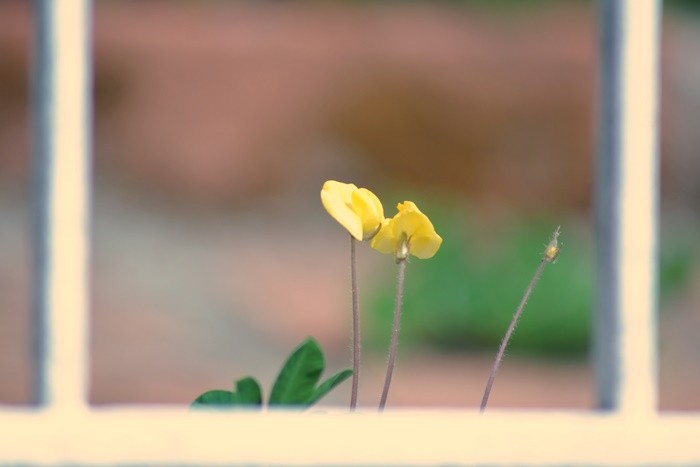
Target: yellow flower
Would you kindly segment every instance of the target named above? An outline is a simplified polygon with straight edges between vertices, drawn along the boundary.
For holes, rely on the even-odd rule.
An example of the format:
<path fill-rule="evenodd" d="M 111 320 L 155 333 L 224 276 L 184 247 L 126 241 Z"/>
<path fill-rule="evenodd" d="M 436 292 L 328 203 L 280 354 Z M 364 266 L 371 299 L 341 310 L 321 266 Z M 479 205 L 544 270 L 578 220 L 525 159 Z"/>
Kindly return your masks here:
<path fill-rule="evenodd" d="M 354 185 L 330 180 L 325 182 L 321 191 L 321 200 L 328 213 L 338 222 L 349 231 L 352 236 L 360 241 L 372 238 L 379 230 L 384 219 L 383 207 L 376 195 L 366 188 L 358 188 Z"/>
<path fill-rule="evenodd" d="M 426 215 L 422 213 L 414 203 L 410 201 L 397 204 L 398 212 L 392 219 L 387 219 L 383 222 L 380 231 L 372 238 L 371 247 L 382 253 L 395 255 L 398 262 L 405 259 L 411 254 L 422 259 L 430 258 L 436 253 L 442 242 L 442 238 L 436 233 L 432 224 Z"/>

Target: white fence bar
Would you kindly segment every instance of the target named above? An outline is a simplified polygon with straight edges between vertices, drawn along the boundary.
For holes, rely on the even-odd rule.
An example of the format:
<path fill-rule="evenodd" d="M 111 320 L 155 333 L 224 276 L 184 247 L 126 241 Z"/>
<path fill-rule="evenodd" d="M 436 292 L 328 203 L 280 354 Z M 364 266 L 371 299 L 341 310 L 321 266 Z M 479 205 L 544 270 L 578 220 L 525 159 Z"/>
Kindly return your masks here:
<path fill-rule="evenodd" d="M 34 3 L 36 36 L 34 72 L 34 109 L 35 127 L 33 171 L 34 251 L 33 305 L 35 333 L 35 401 L 54 409 L 84 408 L 86 402 L 87 374 L 88 267 L 89 237 L 91 114 L 91 67 L 89 37 L 90 24 L 88 0 L 69 0 L 63 1 L 39 0 Z"/>
<path fill-rule="evenodd" d="M 658 101 L 660 2 L 656 0 L 602 0 L 600 6 L 601 40 L 600 44 L 601 64 L 600 142 L 597 171 L 597 190 L 598 296 L 595 338 L 595 351 L 600 407 L 630 414 L 646 414 L 657 409 L 657 349 L 656 340 L 658 193 Z"/>
<path fill-rule="evenodd" d="M 2 460 L 11 465 L 285 465 L 348 465 L 536 465 L 696 465 L 700 464 L 699 419 L 693 416 L 671 415 L 634 420 L 622 415 L 602 415 L 596 412 L 562 413 L 488 411 L 482 416 L 476 411 L 392 411 L 350 414 L 329 412 L 195 413 L 180 409 L 96 410 L 69 418 L 48 414 L 0 414 L 0 426 L 12 427 L 3 433 Z"/>

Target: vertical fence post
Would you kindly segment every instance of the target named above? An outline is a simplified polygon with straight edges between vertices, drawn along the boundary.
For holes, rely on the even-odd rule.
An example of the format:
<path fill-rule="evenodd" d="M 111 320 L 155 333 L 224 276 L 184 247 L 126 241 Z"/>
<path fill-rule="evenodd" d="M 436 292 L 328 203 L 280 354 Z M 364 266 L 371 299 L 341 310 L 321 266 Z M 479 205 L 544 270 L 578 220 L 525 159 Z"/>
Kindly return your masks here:
<path fill-rule="evenodd" d="M 34 360 L 35 368 L 34 401 L 52 408 L 82 408 L 86 402 L 87 384 L 87 330 L 89 293 L 88 288 L 91 115 L 90 0 L 34 0 L 35 30 L 35 49 L 33 79 L 34 155 L 32 165 L 33 253 L 34 257 L 32 291 L 34 327 Z"/>
<path fill-rule="evenodd" d="M 656 331 L 658 204 L 658 101 L 660 0 L 600 0 L 601 99 L 596 197 L 597 275 L 598 297 L 594 349 L 600 407 L 626 413 L 647 413 L 657 408 L 657 358 Z"/>

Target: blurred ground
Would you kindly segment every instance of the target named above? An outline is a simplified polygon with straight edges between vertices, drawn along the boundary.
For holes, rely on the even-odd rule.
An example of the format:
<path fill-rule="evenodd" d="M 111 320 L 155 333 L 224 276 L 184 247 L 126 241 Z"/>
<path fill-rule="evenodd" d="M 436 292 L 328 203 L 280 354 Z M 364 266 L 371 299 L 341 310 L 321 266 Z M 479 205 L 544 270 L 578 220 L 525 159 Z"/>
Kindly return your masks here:
<path fill-rule="evenodd" d="M 349 365 L 349 300 L 346 238 L 322 209 L 317 194 L 324 179 L 334 177 L 385 190 L 402 183 L 468 197 L 488 220 L 516 211 L 546 211 L 588 216 L 594 134 L 592 124 L 595 72 L 595 31 L 592 10 L 578 2 L 519 16 L 429 6 L 358 8 L 253 4 L 161 2 L 98 2 L 96 10 L 96 181 L 92 335 L 92 401 L 101 404 L 140 402 L 187 403 L 204 389 L 229 387 L 233 379 L 252 374 L 268 387 L 284 357 L 307 335 L 315 335 L 329 354 L 329 371 Z M 0 402 L 22 403 L 28 399 L 28 226 L 26 199 L 27 134 L 27 75 L 29 51 L 29 3 L 6 1 L 0 9 Z M 700 47 L 700 30 L 692 20 L 676 18 L 665 27 L 663 172 L 664 202 L 696 214 L 700 196 L 700 135 L 692 124 L 700 113 L 700 72 L 696 61 L 683 59 Z M 389 404 L 477 407 L 493 356 L 443 355 L 415 350 L 400 353 Z M 700 409 L 700 278 L 696 272 L 690 288 L 670 301 L 660 317 L 662 409 Z M 585 363 L 531 361 L 512 356 L 503 365 L 491 398 L 492 405 L 528 407 L 592 407 L 592 374 Z M 381 389 L 384 355 L 366 355 L 359 398 L 364 406 L 375 406 Z M 392 272 L 380 258 L 361 248 L 360 262 L 366 289 L 376 277 Z M 345 404 L 349 383 L 324 400 L 329 404 Z"/>

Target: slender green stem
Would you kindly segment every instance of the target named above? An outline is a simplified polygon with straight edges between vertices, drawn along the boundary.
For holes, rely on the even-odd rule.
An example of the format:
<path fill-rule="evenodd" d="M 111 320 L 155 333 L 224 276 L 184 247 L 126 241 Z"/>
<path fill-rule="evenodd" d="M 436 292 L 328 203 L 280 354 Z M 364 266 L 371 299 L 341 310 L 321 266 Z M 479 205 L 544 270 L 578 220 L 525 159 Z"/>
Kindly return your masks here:
<path fill-rule="evenodd" d="M 383 411 L 386 404 L 387 399 L 392 377 L 397 352 L 400 327 L 403 296 L 406 262 L 406 258 L 402 259 L 397 259 L 398 269 L 395 307 L 391 340 L 387 366 L 387 371 L 384 385 L 379 405 L 379 412 Z"/>
<path fill-rule="evenodd" d="M 560 231 L 560 227 L 557 227 L 545 249 L 542 259 L 525 292 L 500 345 L 491 370 L 485 389 L 481 403 L 480 410 L 483 413 L 486 407 L 496 374 L 504 355 L 508 343 L 515 329 L 526 303 L 541 275 L 546 265 L 555 261 L 559 253 L 558 238 Z"/>
<path fill-rule="evenodd" d="M 352 347 L 353 351 L 352 360 L 353 371 L 352 378 L 352 384 L 350 406 L 350 411 L 356 410 L 358 394 L 360 365 L 360 322 L 356 264 L 356 239 L 350 234 L 351 256 L 351 279 L 352 301 Z"/>

